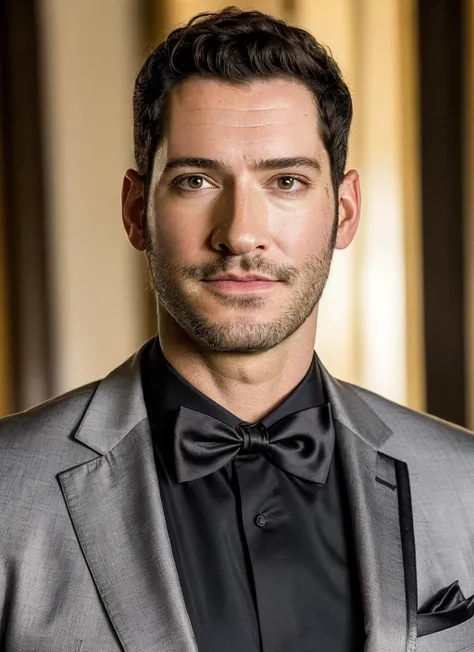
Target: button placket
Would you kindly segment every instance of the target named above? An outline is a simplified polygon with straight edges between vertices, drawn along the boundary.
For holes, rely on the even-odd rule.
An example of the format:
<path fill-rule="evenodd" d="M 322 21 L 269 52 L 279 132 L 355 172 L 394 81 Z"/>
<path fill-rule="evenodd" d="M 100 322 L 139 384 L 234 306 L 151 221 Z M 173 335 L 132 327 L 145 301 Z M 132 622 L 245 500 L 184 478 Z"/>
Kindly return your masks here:
<path fill-rule="evenodd" d="M 272 605 L 274 598 L 273 592 L 268 590 L 268 578 L 272 574 L 273 560 L 279 553 L 281 541 L 279 534 L 280 522 L 286 516 L 282 513 L 280 495 L 281 483 L 279 476 L 284 473 L 268 461 L 262 453 L 258 454 L 246 453 L 235 458 L 235 465 L 240 495 L 243 527 L 255 589 L 255 597 L 263 648 L 278 651 L 282 648 L 275 644 L 279 637 L 279 626 L 275 625 Z"/>

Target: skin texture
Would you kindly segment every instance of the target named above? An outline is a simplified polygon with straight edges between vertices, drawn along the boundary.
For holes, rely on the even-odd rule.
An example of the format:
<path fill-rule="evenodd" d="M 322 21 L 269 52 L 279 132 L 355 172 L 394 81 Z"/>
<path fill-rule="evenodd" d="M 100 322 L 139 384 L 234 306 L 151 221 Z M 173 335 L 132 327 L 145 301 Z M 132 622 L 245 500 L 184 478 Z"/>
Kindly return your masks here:
<path fill-rule="evenodd" d="M 300 82 L 286 79 L 257 80 L 242 86 L 199 77 L 187 79 L 171 93 L 166 106 L 164 136 L 157 149 L 146 207 L 142 180 L 134 170 L 127 170 L 122 189 L 123 221 L 131 245 L 146 253 L 157 298 L 159 335 L 164 354 L 177 371 L 201 391 L 245 421 L 257 421 L 281 402 L 304 376 L 312 360 L 317 322 L 317 306 L 328 276 L 333 249 L 347 247 L 355 235 L 360 215 L 360 192 L 357 172 L 347 171 L 336 197 L 331 182 L 329 157 L 319 134 L 317 110 L 313 96 Z M 212 282 L 213 277 L 232 273 L 242 281 Z M 273 281 L 249 282 L 249 274 L 257 274 Z"/>

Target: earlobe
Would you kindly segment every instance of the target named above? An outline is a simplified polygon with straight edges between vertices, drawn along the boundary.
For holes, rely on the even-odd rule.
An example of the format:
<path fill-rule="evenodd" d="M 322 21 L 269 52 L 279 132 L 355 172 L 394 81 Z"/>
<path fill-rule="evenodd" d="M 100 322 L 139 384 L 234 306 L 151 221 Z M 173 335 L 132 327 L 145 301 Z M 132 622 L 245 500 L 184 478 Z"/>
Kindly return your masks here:
<path fill-rule="evenodd" d="M 144 184 L 143 179 L 136 170 L 130 169 L 125 172 L 123 181 L 121 198 L 122 204 L 122 221 L 130 243 L 136 250 L 143 251 L 146 249 L 146 243 L 144 231 L 145 208 L 144 199 Z"/>
<path fill-rule="evenodd" d="M 338 198 L 339 222 L 335 248 L 339 249 L 345 249 L 352 241 L 356 234 L 360 218 L 361 198 L 358 172 L 355 170 L 349 170 L 344 176 L 344 178 L 339 188 Z"/>

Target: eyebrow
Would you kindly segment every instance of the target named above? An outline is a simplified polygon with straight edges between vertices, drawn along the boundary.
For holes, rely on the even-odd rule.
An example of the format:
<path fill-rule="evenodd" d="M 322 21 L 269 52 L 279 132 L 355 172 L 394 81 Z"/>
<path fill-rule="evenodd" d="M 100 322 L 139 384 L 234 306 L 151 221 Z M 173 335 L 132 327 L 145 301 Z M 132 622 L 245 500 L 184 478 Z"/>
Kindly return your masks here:
<path fill-rule="evenodd" d="M 310 157 L 289 157 L 281 158 L 267 159 L 253 162 L 250 166 L 252 171 L 272 170 L 276 170 L 288 168 L 308 168 L 317 172 L 317 174 L 321 174 L 321 165 L 318 160 Z M 177 157 L 169 159 L 164 167 L 164 172 L 178 168 L 192 168 L 217 170 L 229 168 L 225 162 L 213 159 L 197 157 Z"/>

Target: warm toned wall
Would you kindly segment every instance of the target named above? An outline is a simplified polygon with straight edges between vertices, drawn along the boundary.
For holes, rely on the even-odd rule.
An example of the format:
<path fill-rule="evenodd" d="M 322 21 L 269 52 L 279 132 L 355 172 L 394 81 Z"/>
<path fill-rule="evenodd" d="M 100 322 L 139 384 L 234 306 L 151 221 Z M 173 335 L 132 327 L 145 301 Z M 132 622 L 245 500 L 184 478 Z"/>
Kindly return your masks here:
<path fill-rule="evenodd" d="M 140 64 L 140 48 L 138 28 L 138 4 L 133 0 L 82 0 L 78 3 L 59 0 L 41 0 L 40 5 L 44 67 L 48 204 L 50 209 L 50 248 L 53 296 L 55 356 L 57 360 L 57 393 L 103 375 L 129 355 L 142 340 L 146 281 L 140 272 L 139 257 L 127 243 L 121 224 L 120 189 L 124 169 L 133 164 L 131 99 L 134 79 Z"/>

